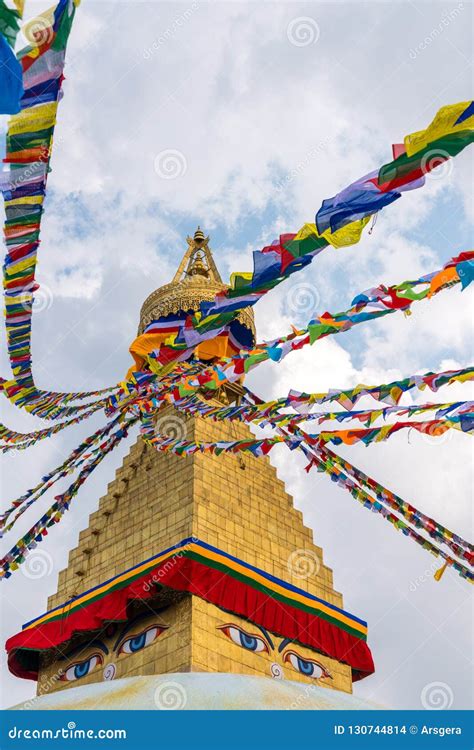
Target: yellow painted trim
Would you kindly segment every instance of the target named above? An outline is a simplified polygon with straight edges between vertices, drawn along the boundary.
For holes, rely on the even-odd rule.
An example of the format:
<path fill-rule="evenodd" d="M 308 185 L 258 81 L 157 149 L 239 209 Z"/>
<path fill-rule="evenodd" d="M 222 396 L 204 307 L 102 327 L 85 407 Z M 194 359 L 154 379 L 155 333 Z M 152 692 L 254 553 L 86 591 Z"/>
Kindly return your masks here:
<path fill-rule="evenodd" d="M 84 605 L 91 599 L 96 597 L 99 593 L 103 594 L 120 583 L 143 572 L 178 554 L 183 550 L 196 552 L 203 557 L 219 562 L 224 562 L 226 566 L 232 569 L 288 598 L 312 607 L 316 611 L 323 612 L 365 635 L 367 634 L 367 627 L 338 611 L 294 591 L 287 589 L 273 581 L 269 580 L 255 571 L 233 560 L 212 551 L 195 543 L 190 543 L 180 548 L 175 548 L 114 578 L 102 586 L 98 587 L 60 608 L 55 609 L 36 620 L 22 630 L 26 631 L 44 623 L 53 618 L 66 614 L 71 608 Z"/>

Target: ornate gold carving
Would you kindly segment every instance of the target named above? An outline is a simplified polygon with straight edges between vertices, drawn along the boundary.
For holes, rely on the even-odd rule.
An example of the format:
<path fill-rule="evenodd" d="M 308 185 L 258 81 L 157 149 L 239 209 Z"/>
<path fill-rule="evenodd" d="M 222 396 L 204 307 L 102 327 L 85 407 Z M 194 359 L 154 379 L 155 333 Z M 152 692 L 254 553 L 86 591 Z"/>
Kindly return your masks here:
<path fill-rule="evenodd" d="M 212 301 L 217 293 L 226 290 L 229 286 L 224 284 L 215 263 L 211 250 L 208 245 L 209 237 L 204 237 L 204 233 L 198 228 L 193 238 L 187 237 L 188 248 L 185 253 L 172 282 L 165 285 L 152 292 L 145 301 L 141 309 L 138 336 L 151 321 L 182 310 L 187 311 L 193 311 L 197 310 L 201 301 Z M 253 312 L 250 307 L 238 312 L 237 318 L 244 326 L 251 330 L 255 339 L 256 332 Z"/>
<path fill-rule="evenodd" d="M 188 247 L 173 279 L 173 283 L 177 283 L 198 274 L 208 279 L 209 281 L 222 284 L 222 279 L 214 261 L 212 253 L 208 245 L 209 241 L 209 236 L 205 237 L 199 226 L 192 239 L 189 235 L 186 239 Z"/>

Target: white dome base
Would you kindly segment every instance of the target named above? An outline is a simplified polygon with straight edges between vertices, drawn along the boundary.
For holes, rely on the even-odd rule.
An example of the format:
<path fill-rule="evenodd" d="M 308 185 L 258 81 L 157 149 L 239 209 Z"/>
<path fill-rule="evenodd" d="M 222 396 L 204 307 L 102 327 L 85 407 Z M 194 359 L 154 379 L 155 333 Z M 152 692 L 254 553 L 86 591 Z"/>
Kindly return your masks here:
<path fill-rule="evenodd" d="M 379 710 L 385 707 L 373 704 L 346 693 L 313 685 L 269 678 L 220 673 L 171 673 L 151 676 L 139 676 L 75 687 L 37 697 L 12 707 L 16 710 L 183 710 L 372 710 Z"/>

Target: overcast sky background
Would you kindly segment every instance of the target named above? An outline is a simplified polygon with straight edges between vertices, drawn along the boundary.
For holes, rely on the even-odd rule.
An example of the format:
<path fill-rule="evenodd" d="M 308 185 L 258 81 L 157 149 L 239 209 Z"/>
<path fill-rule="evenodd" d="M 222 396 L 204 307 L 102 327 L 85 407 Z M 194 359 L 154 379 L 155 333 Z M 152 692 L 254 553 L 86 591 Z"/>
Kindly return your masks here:
<path fill-rule="evenodd" d="M 469 99 L 472 92 L 472 4 L 424 2 L 283 3 L 193 2 L 173 3 L 82 0 L 68 48 L 64 99 L 60 106 L 37 277 L 42 287 L 33 329 L 34 372 L 39 387 L 55 390 L 98 389 L 121 380 L 130 363 L 127 349 L 136 332 L 140 306 L 151 290 L 169 281 L 198 223 L 210 236 L 216 261 L 225 279 L 232 270 L 251 270 L 251 251 L 313 219 L 322 200 L 391 158 L 391 144 L 428 124 L 440 106 Z M 389 707 L 417 709 L 430 702 L 458 709 L 472 706 L 472 601 L 469 585 L 449 570 L 438 584 L 432 577 L 440 562 L 318 473 L 305 474 L 303 457 L 279 447 L 271 456 L 334 574 L 335 588 L 344 594 L 344 608 L 367 620 L 377 673 L 354 686 L 355 693 Z M 341 250 L 326 249 L 310 267 L 268 295 L 255 309 L 259 339 L 271 338 L 325 310 L 346 310 L 356 293 L 374 285 L 419 277 L 472 245 L 472 155 L 466 151 L 428 179 L 424 189 L 407 194 L 380 213 L 374 231 L 355 246 Z M 385 382 L 418 373 L 472 364 L 472 292 L 455 289 L 415 306 L 409 319 L 399 314 L 328 339 L 277 364 L 267 363 L 249 377 L 249 385 L 266 399 L 285 394 L 292 388 L 313 391 Z M 455 532 L 471 537 L 472 455 L 468 436 L 452 432 L 436 440 L 405 431 L 384 444 L 340 450 L 349 460 Z M 4 640 L 46 609 L 47 596 L 55 591 L 58 574 L 129 447 L 122 443 L 85 484 L 69 512 L 40 547 L 48 556 L 40 578 L 31 563 L 3 584 L 2 631 Z M 98 418 L 4 460 L 2 506 L 32 486 L 102 422 Z M 36 685 L 3 672 L 3 706 L 32 697 Z M 2 401 L 3 422 L 20 431 L 37 430 L 41 422 Z M 468 385 L 406 397 L 404 403 L 473 398 Z M 52 502 L 52 492 L 2 541 L 5 552 Z M 29 14 L 48 8 L 50 2 L 29 2 Z M 176 151 L 171 162 L 162 157 L 167 150 Z"/>

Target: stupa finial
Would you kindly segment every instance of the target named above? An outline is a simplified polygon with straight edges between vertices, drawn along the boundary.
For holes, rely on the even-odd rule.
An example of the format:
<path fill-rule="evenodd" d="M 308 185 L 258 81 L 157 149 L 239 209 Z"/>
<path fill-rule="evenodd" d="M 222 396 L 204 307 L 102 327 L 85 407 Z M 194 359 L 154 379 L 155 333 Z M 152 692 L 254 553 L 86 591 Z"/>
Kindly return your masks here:
<path fill-rule="evenodd" d="M 138 330 L 139 336 L 151 321 L 182 310 L 197 310 L 203 300 L 212 301 L 218 293 L 223 292 L 226 288 L 214 260 L 209 244 L 210 239 L 199 225 L 192 236 L 186 236 L 187 248 L 182 258 L 178 268 L 171 282 L 156 289 L 150 294 L 142 305 Z M 255 326 L 252 308 L 241 310 L 237 317 L 239 321 L 255 335 Z"/>
<path fill-rule="evenodd" d="M 178 283 L 187 280 L 207 280 L 211 283 L 218 284 L 223 284 L 222 279 L 214 261 L 211 249 L 209 247 L 209 238 L 198 225 L 193 237 L 188 236 L 186 239 L 188 246 L 175 275 L 173 279 L 173 283 Z"/>
<path fill-rule="evenodd" d="M 194 234 L 194 241 L 196 244 L 201 243 L 206 239 L 203 231 L 201 229 L 199 224 Z"/>

